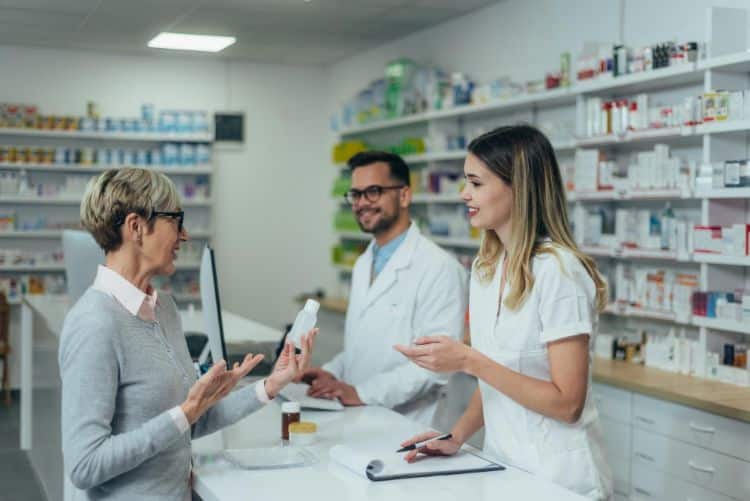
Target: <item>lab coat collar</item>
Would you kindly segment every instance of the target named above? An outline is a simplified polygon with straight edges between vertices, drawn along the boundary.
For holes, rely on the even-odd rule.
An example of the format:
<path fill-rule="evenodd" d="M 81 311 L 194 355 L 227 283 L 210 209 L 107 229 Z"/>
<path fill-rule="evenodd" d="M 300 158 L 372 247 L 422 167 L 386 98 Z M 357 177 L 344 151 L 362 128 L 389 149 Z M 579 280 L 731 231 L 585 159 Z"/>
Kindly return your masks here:
<path fill-rule="evenodd" d="M 378 275 L 369 287 L 365 298 L 364 307 L 361 311 L 361 314 L 375 301 L 387 291 L 396 282 L 398 270 L 408 267 L 411 262 L 417 246 L 421 234 L 416 224 L 411 222 L 405 239 L 388 261 L 383 269 Z M 363 256 L 363 266 L 366 271 L 367 277 L 366 283 L 370 285 L 372 270 L 374 240 L 370 242 Z"/>

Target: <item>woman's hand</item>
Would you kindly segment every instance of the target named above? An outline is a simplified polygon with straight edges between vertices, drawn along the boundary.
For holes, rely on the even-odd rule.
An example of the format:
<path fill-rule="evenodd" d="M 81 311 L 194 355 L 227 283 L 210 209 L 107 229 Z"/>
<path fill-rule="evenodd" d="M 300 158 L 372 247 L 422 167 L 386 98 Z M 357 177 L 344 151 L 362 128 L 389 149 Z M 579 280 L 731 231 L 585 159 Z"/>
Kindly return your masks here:
<path fill-rule="evenodd" d="M 394 348 L 420 367 L 436 372 L 446 372 L 465 371 L 470 357 L 473 351 L 470 347 L 448 336 L 428 336 L 417 338 L 414 346 L 395 345 Z"/>
<path fill-rule="evenodd" d="M 462 444 L 453 437 L 445 440 L 432 440 L 413 450 L 408 451 L 403 458 L 408 462 L 411 463 L 417 460 L 419 454 L 427 456 L 448 456 L 456 454 Z M 401 447 L 406 447 L 410 445 L 437 437 L 442 434 L 438 432 L 430 431 L 415 436 L 401 443 Z"/>
<path fill-rule="evenodd" d="M 263 355 L 247 354 L 241 365 L 236 363 L 231 370 L 226 370 L 226 362 L 221 360 L 214 364 L 209 371 L 196 381 L 189 391 L 187 398 L 181 407 L 188 421 L 192 425 L 211 407 L 224 397 L 230 393 L 240 379 L 246 375 L 264 359 Z"/>
<path fill-rule="evenodd" d="M 316 327 L 301 337 L 301 354 L 295 355 L 295 345 L 291 342 L 287 342 L 279 356 L 272 373 L 265 381 L 265 388 L 269 397 L 273 398 L 288 384 L 301 376 L 309 368 L 315 337 L 319 330 Z"/>

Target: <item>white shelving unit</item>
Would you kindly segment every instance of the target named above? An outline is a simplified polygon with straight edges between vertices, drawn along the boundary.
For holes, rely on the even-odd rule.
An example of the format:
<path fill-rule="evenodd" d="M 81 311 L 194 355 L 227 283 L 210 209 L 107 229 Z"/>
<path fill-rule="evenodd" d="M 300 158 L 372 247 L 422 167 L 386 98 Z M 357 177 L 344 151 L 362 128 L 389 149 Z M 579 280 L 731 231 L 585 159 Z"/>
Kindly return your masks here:
<path fill-rule="evenodd" d="M 681 100 L 688 87 L 695 88 L 695 94 L 719 88 L 733 90 L 750 89 L 750 51 L 717 55 L 698 62 L 603 80 L 576 83 L 570 87 L 474 106 L 464 106 L 347 128 L 338 133 L 341 138 L 367 138 L 374 134 L 391 137 L 419 131 L 424 133 L 467 130 L 473 121 L 481 118 L 483 126 L 490 122 L 494 126 L 522 121 L 541 124 L 546 113 L 566 113 L 574 121 L 581 116 L 581 108 L 587 98 L 594 96 L 614 98 L 631 96 L 643 92 L 659 92 L 663 95 L 679 87 Z M 686 127 L 679 127 L 633 132 L 620 136 L 595 137 L 554 143 L 558 156 L 572 153 L 578 148 L 613 148 L 618 154 L 649 149 L 657 143 L 698 151 L 703 163 L 748 157 L 750 119 Z M 750 222 L 750 188 L 728 188 L 691 192 L 676 190 L 586 192 L 568 193 L 569 202 L 576 204 L 617 202 L 621 204 L 669 201 L 691 207 L 700 212 L 700 224 L 729 224 Z M 583 248 L 592 255 L 624 262 L 657 261 L 660 265 L 682 267 L 693 266 L 700 276 L 699 289 L 703 291 L 750 288 L 750 258 L 699 254 L 680 256 L 673 252 L 630 249 Z M 610 308 L 610 313 L 626 317 L 653 320 L 697 327 L 701 341 L 706 344 L 714 331 L 750 334 L 750 330 L 726 321 L 698 318 L 688 321 L 679 321 L 671 312 L 653 312 L 635 308 Z M 457 170 L 466 152 L 433 152 L 405 157 L 406 163 L 433 165 L 437 162 L 453 162 Z M 438 204 L 462 203 L 459 195 L 417 194 L 412 201 L 416 207 Z M 435 243 L 455 250 L 476 251 L 479 241 L 433 237 Z M 341 240 L 368 240 L 369 236 L 340 232 Z"/>
<path fill-rule="evenodd" d="M 210 133 L 200 134 L 174 133 L 136 132 L 131 133 L 127 132 L 96 132 L 61 130 L 44 130 L 25 128 L 0 128 L 0 137 L 5 136 L 10 136 L 34 138 L 45 138 L 79 140 L 121 141 L 130 142 L 198 142 L 209 143 L 213 141 Z"/>
<path fill-rule="evenodd" d="M 44 172 L 85 173 L 98 174 L 108 169 L 122 167 L 119 165 L 106 165 L 92 164 L 88 165 L 76 164 L 41 164 L 9 163 L 0 163 L 0 170 L 11 171 L 19 171 L 24 170 L 31 172 L 37 171 Z M 147 167 L 153 170 L 159 172 L 169 175 L 211 175 L 212 169 L 210 165 L 202 165 L 204 166 L 186 167 L 177 166 L 173 167 Z"/>
<path fill-rule="evenodd" d="M 36 141 L 47 147 L 61 146 L 72 147 L 152 147 L 166 142 L 185 143 L 212 143 L 212 133 L 190 134 L 185 133 L 121 132 L 90 132 L 59 130 L 44 130 L 13 128 L 0 128 L 0 144 L 34 145 Z M 46 198 L 33 196 L 22 196 L 0 195 L 0 211 L 11 210 L 26 217 L 18 219 L 33 220 L 37 211 L 50 219 L 63 219 L 56 222 L 77 223 L 77 208 L 81 202 L 82 194 L 75 193 Z M 119 165 L 2 162 L 0 166 L 0 172 L 19 173 L 23 171 L 41 181 L 56 179 L 54 175 L 94 176 L 108 169 L 123 167 Z M 0 246 L 30 250 L 49 250 L 53 244 L 59 248 L 62 230 L 52 229 L 20 230 L 0 232 Z M 188 199 L 183 198 L 183 206 L 196 216 L 195 224 L 199 225 L 195 231 L 190 231 L 190 219 L 186 222 L 191 239 L 201 241 L 210 240 L 213 232 L 203 229 L 212 225 L 211 210 L 214 200 L 198 198 Z M 189 166 L 145 166 L 180 181 L 187 176 L 212 176 L 214 169 L 212 164 Z M 65 271 L 62 263 L 10 266 L 0 266 L 0 274 L 4 275 L 61 273 Z M 199 263 L 191 261 L 185 262 L 177 261 L 176 266 L 177 270 L 184 273 L 195 273 L 199 268 Z M 200 302 L 200 296 L 195 294 L 175 294 L 177 301 Z"/>

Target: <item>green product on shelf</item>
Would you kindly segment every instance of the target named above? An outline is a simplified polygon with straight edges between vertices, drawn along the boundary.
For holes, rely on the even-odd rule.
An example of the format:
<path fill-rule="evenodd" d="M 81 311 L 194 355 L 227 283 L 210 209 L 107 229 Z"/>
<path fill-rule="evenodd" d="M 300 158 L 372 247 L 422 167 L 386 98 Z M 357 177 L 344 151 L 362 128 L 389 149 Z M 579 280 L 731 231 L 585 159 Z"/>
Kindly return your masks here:
<path fill-rule="evenodd" d="M 334 181 L 334 185 L 332 191 L 332 196 L 336 198 L 343 197 L 346 193 L 351 187 L 351 179 L 347 177 L 339 177 Z"/>
<path fill-rule="evenodd" d="M 360 152 L 370 149 L 367 143 L 359 140 L 350 140 L 346 141 L 342 141 L 334 145 L 332 149 L 332 160 L 334 164 L 346 163 L 351 157 Z"/>
<path fill-rule="evenodd" d="M 350 232 L 355 232 L 360 231 L 358 224 L 354 215 L 350 210 L 346 209 L 341 209 L 335 214 L 334 221 L 334 227 L 337 231 Z"/>
<path fill-rule="evenodd" d="M 386 78 L 386 110 L 388 118 L 394 118 L 404 115 L 404 110 L 405 98 L 407 94 L 411 89 L 413 77 L 416 67 L 416 63 L 409 59 L 402 58 L 388 63 L 385 70 Z"/>
<path fill-rule="evenodd" d="M 422 153 L 426 150 L 425 146 L 424 139 L 420 137 L 413 138 L 407 138 L 397 145 L 386 147 L 385 150 L 399 155 L 408 155 Z"/>
<path fill-rule="evenodd" d="M 343 249 L 341 244 L 337 244 L 332 247 L 331 252 L 331 259 L 333 264 L 341 264 L 343 259 Z"/>

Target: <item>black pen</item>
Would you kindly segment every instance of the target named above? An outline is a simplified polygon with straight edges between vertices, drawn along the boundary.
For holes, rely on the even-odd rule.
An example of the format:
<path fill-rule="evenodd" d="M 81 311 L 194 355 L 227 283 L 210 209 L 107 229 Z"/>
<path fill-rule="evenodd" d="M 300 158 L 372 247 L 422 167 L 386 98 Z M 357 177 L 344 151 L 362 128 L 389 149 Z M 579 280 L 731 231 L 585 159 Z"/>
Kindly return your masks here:
<path fill-rule="evenodd" d="M 447 440 L 453 437 L 451 433 L 446 434 L 435 437 L 403 447 L 395 452 L 399 453 L 404 452 L 416 449 L 422 446 L 428 442 L 435 440 Z"/>

